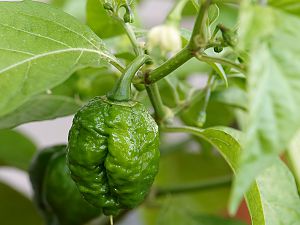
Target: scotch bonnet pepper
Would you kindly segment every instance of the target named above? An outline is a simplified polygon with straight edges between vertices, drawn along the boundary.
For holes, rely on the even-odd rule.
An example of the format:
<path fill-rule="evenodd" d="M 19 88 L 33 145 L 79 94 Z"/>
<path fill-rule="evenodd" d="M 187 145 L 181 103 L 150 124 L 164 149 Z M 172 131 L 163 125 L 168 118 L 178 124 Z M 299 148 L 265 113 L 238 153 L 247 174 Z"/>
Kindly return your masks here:
<path fill-rule="evenodd" d="M 115 215 L 121 209 L 133 208 L 140 204 L 145 198 L 151 186 L 158 171 L 159 159 L 159 137 L 158 126 L 146 109 L 141 103 L 130 100 L 130 87 L 132 77 L 145 62 L 148 58 L 142 55 L 130 64 L 112 92 L 105 97 L 96 97 L 78 111 L 74 118 L 72 126 L 69 133 L 69 141 L 67 158 L 72 177 L 85 199 L 93 205 L 103 209 L 104 214 L 109 215 Z"/>

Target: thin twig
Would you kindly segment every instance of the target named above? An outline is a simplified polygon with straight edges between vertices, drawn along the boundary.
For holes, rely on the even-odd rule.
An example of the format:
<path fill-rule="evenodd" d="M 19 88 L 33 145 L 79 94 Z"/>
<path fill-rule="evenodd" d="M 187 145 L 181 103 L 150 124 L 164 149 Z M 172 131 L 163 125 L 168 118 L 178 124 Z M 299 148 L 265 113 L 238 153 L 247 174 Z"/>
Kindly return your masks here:
<path fill-rule="evenodd" d="M 167 109 L 164 105 L 162 101 L 161 96 L 159 91 L 158 86 L 155 82 L 154 84 L 146 85 L 146 89 L 151 102 L 154 108 L 155 112 L 155 116 L 158 123 L 162 122 L 167 116 L 168 112 L 167 114 L 166 108 Z"/>
<path fill-rule="evenodd" d="M 164 196 L 170 194 L 181 194 L 191 192 L 196 192 L 200 191 L 209 190 L 217 188 L 226 187 L 230 186 L 232 182 L 232 176 L 223 176 L 225 177 L 221 177 L 199 182 L 200 183 L 188 184 L 165 188 L 157 188 L 155 197 L 159 197 Z"/>
<path fill-rule="evenodd" d="M 203 36 L 204 30 L 206 25 L 207 15 L 208 9 L 211 3 L 211 0 L 205 0 L 205 2 L 201 4 L 200 9 L 197 16 L 193 29 L 192 33 L 188 46 L 192 51 L 197 51 L 202 46 L 199 46 L 199 41 L 200 43 L 199 37 Z M 202 40 L 204 41 L 203 45 L 205 44 L 206 40 Z"/>
<path fill-rule="evenodd" d="M 131 210 L 123 210 L 116 216 L 114 216 L 114 222 L 116 223 L 123 220 L 128 214 L 129 212 L 130 214 Z M 111 225 L 110 217 L 106 217 L 106 220 L 101 223 L 101 225 Z"/>
<path fill-rule="evenodd" d="M 207 54 L 196 53 L 195 56 L 199 61 L 208 62 L 212 63 L 210 62 L 218 63 L 224 65 L 230 66 L 243 73 L 245 73 L 245 69 L 244 65 L 238 64 L 234 62 L 227 59 L 215 57 L 206 55 Z"/>
<path fill-rule="evenodd" d="M 143 52 L 138 42 L 135 34 L 130 24 L 128 24 L 123 21 L 119 22 L 122 24 L 125 31 L 133 47 L 134 51 L 136 55 L 140 55 L 144 53 Z"/>

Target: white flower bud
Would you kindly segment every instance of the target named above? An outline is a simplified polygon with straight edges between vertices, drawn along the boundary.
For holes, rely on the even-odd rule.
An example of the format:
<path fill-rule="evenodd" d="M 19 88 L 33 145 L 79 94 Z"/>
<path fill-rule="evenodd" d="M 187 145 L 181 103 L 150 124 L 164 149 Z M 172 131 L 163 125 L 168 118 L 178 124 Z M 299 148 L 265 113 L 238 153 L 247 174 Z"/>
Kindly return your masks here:
<path fill-rule="evenodd" d="M 161 25 L 153 27 L 148 33 L 147 41 L 147 47 L 150 52 L 155 48 L 159 48 L 162 53 L 164 54 L 168 53 L 170 54 L 178 52 L 181 48 L 182 46 L 181 37 L 180 33 L 177 28 L 171 25 L 164 24 L 166 25 Z"/>

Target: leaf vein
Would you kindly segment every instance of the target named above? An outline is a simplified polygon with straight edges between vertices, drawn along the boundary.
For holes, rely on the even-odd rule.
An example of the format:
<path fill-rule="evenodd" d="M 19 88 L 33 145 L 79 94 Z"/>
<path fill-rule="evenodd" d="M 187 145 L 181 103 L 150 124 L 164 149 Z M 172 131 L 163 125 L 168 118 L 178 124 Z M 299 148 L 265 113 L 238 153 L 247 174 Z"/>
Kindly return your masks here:
<path fill-rule="evenodd" d="M 81 58 L 83 54 L 83 51 L 81 51 L 79 55 L 74 64 L 75 67 L 76 65 L 79 61 Z"/>
<path fill-rule="evenodd" d="M 1 25 L 8 28 L 14 29 L 14 30 L 29 34 L 37 37 L 46 39 L 57 43 L 67 47 L 72 48 L 72 46 L 67 45 L 67 44 L 55 39 L 39 34 L 32 32 L 21 29 L 8 25 L 0 23 L 0 25 Z"/>
<path fill-rule="evenodd" d="M 44 53 L 40 54 L 34 56 L 21 61 L 13 64 L 1 70 L 0 69 L 0 74 L 1 74 L 9 70 L 19 66 L 23 64 L 34 60 L 52 55 L 65 53 L 70 52 L 75 52 L 77 51 L 94 53 L 99 55 L 102 57 L 108 58 L 110 60 L 115 61 L 110 56 L 104 53 L 100 52 L 96 50 L 91 49 L 79 48 L 70 48 L 66 49 L 62 49 Z"/>
<path fill-rule="evenodd" d="M 9 51 L 13 52 L 20 53 L 28 55 L 34 56 L 34 54 L 29 52 L 19 50 L 13 49 L 4 48 L 0 48 L 0 52 L 1 50 L 5 51 Z"/>
<path fill-rule="evenodd" d="M 53 23 L 73 33 L 83 38 L 84 39 L 94 47 L 95 49 L 100 50 L 95 44 L 90 41 L 92 40 L 90 40 L 82 34 L 79 33 L 67 27 L 60 23 L 59 23 L 56 21 L 49 20 L 44 18 L 32 15 L 30 15 L 22 12 L 19 14 L 23 14 L 22 15 L 34 18 L 37 18 L 48 22 Z"/>

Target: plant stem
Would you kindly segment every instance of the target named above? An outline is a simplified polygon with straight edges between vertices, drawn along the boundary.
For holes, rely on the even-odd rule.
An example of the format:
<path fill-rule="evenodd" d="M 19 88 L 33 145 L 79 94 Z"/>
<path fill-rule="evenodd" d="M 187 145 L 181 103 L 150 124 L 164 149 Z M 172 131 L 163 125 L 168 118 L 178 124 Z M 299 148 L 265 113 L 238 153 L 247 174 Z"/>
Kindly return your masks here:
<path fill-rule="evenodd" d="M 164 196 L 170 194 L 180 194 L 190 192 L 194 192 L 208 190 L 215 188 L 227 187 L 231 185 L 232 181 L 232 176 L 225 176 L 223 177 L 215 178 L 207 181 L 203 181 L 198 183 L 185 185 L 171 187 L 169 188 L 157 188 L 156 192 L 156 196 L 159 197 Z"/>
<path fill-rule="evenodd" d="M 176 115 L 178 114 L 183 110 L 187 108 L 197 102 L 201 100 L 206 96 L 207 86 L 203 89 L 195 91 L 191 97 L 182 104 L 180 105 L 176 108 L 175 107 L 174 114 Z"/>
<path fill-rule="evenodd" d="M 194 52 L 198 51 L 201 46 L 199 48 L 199 41 L 196 39 L 203 33 L 205 26 L 205 24 L 207 16 L 207 12 L 208 8 L 211 3 L 211 0 L 206 0 L 201 6 L 195 23 L 194 26 L 192 35 L 188 45 L 179 52 L 174 56 L 158 67 L 149 73 L 145 75 L 145 81 L 143 81 L 147 84 L 150 84 L 155 82 L 163 78 L 175 70 L 189 60 L 194 57 Z"/>
<path fill-rule="evenodd" d="M 210 96 L 211 96 L 211 89 L 213 85 L 215 80 L 215 76 L 214 75 L 210 75 L 207 82 L 205 89 L 205 102 L 204 102 L 202 110 L 205 111 L 206 111 Z"/>
<path fill-rule="evenodd" d="M 113 65 L 119 72 L 123 73 L 125 70 L 124 66 L 121 64 L 116 60 L 113 61 L 113 60 L 110 61 L 111 65 Z"/>
<path fill-rule="evenodd" d="M 240 64 L 236 64 L 236 63 L 226 59 L 222 58 L 215 57 L 206 55 L 205 54 L 197 53 L 196 52 L 195 57 L 200 61 L 201 61 L 209 63 L 214 62 L 214 63 L 218 63 L 224 65 L 230 66 L 243 73 L 245 72 L 245 70 L 244 66 Z"/>
<path fill-rule="evenodd" d="M 119 222 L 123 220 L 128 214 L 131 211 L 129 210 L 122 210 L 118 215 L 114 217 L 114 222 Z M 104 225 L 108 225 L 112 224 L 110 222 L 110 218 L 106 216 L 105 216 L 103 220 L 99 223 L 102 225 L 102 224 Z"/>
<path fill-rule="evenodd" d="M 163 104 L 159 91 L 158 86 L 155 82 L 154 84 L 146 85 L 146 89 L 151 102 L 154 108 L 156 116 L 157 121 L 163 121 L 163 120 L 166 116 L 167 115 L 166 108 Z"/>
<path fill-rule="evenodd" d="M 204 102 L 198 116 L 197 123 L 198 126 L 201 127 L 203 126 L 206 121 L 206 114 L 207 108 L 210 98 L 211 94 L 211 90 L 215 80 L 215 76 L 214 75 L 210 75 L 209 77 L 204 91 L 205 91 L 204 98 Z"/>
<path fill-rule="evenodd" d="M 142 66 L 148 61 L 151 59 L 148 55 L 142 55 L 140 56 L 139 56 L 132 62 L 127 66 L 126 70 L 117 82 L 114 87 L 112 91 L 107 94 L 107 97 L 112 100 L 117 101 L 129 101 L 131 98 L 131 83 L 133 78 L 137 72 L 140 68 Z"/>
<path fill-rule="evenodd" d="M 161 131 L 171 133 L 188 133 L 194 135 L 204 137 L 200 134 L 203 132 L 203 129 L 198 128 L 189 126 L 163 126 L 165 127 L 161 127 Z"/>
<path fill-rule="evenodd" d="M 188 48 L 184 48 L 173 57 L 168 60 L 145 76 L 145 82 L 146 84 L 150 84 L 155 82 L 163 78 L 175 70 L 193 57 L 192 53 L 191 52 Z"/>
<path fill-rule="evenodd" d="M 188 46 L 191 51 L 197 51 L 201 46 L 201 45 L 205 44 L 206 40 L 201 40 L 201 36 L 203 36 L 204 30 L 206 26 L 207 12 L 209 7 L 211 3 L 211 0 L 205 0 L 204 3 L 201 4 L 200 9 L 197 16 L 194 26 L 193 30 Z M 200 42 L 204 42 L 205 43 L 200 43 Z"/>
<path fill-rule="evenodd" d="M 192 3 L 197 11 L 198 11 L 200 7 L 199 8 L 199 4 L 198 0 L 192 0 Z"/>
<path fill-rule="evenodd" d="M 143 54 L 142 49 L 140 47 L 134 32 L 130 24 L 126 23 L 122 20 L 120 18 L 120 23 L 121 23 L 130 41 L 133 47 L 134 51 L 137 56 Z"/>

